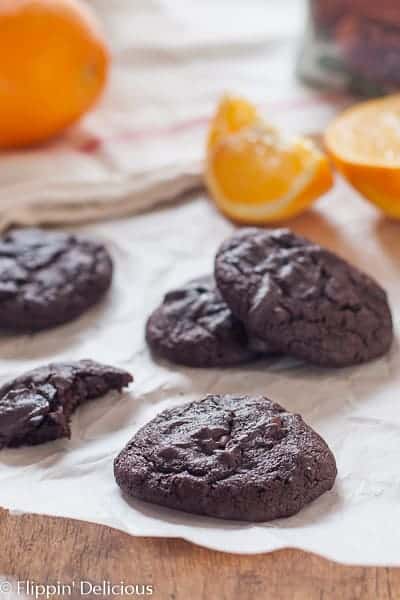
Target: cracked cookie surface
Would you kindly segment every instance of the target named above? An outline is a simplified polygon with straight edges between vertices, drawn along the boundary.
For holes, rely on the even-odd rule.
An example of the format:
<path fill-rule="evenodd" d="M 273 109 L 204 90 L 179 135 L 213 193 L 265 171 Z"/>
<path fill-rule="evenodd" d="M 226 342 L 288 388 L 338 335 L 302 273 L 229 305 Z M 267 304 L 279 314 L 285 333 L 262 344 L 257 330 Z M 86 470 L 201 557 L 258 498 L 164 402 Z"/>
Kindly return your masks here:
<path fill-rule="evenodd" d="M 248 361 L 257 356 L 259 344 L 254 340 L 250 340 L 242 323 L 235 318 L 218 291 L 213 276 L 205 276 L 193 280 L 166 294 L 161 305 L 151 314 L 146 326 L 146 335 L 147 343 L 155 354 L 179 364 L 196 367 L 213 367 L 234 365 Z M 265 344 L 262 348 L 262 353 L 268 353 L 269 345 Z"/>
<path fill-rule="evenodd" d="M 35 445 L 62 437 L 70 437 L 70 419 L 72 414 L 79 405 L 103 395 L 112 390 L 120 390 L 134 380 L 128 372 L 89 360 L 81 360 L 69 363 L 56 363 L 34 369 L 3 385 L 0 389 L 0 448 L 7 446 Z"/>
<path fill-rule="evenodd" d="M 318 365 L 338 367 L 361 363 L 383 355 L 389 350 L 393 337 L 392 317 L 386 293 L 374 280 L 333 253 L 285 229 L 273 230 L 251 228 L 241 230 L 222 244 L 216 256 L 215 265 L 215 277 L 222 296 L 236 316 L 243 321 L 249 333 L 267 341 L 284 353 L 292 355 Z"/>
<path fill-rule="evenodd" d="M 111 284 L 113 268 L 111 258 L 103 245 L 74 235 L 37 229 L 18 229 L 5 234 L 0 239 L 0 328 L 23 332 L 28 332 L 49 328 L 75 319 L 93 305 L 99 302 Z"/>
<path fill-rule="evenodd" d="M 228 519 L 252 521 L 265 521 L 292 515 L 333 486 L 336 475 L 336 463 L 332 453 L 322 438 L 307 425 L 299 415 L 290 413 L 277 404 L 264 397 L 221 395 L 210 395 L 201 400 L 164 411 L 140 429 L 115 460 L 114 471 L 117 483 L 126 495 L 168 507 L 194 513 Z"/>

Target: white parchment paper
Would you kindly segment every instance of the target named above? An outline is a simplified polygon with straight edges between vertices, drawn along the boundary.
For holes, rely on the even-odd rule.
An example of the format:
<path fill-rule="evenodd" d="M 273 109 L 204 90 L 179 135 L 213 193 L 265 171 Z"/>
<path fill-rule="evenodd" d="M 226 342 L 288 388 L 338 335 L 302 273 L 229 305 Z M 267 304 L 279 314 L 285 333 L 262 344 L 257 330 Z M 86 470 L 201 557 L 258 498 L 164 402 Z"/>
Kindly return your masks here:
<path fill-rule="evenodd" d="M 152 361 L 144 341 L 145 318 L 169 288 L 192 277 L 210 272 L 216 247 L 233 229 L 204 198 L 198 197 L 192 201 L 122 221 L 95 225 L 79 230 L 102 239 L 110 249 L 117 268 L 111 294 L 102 305 L 74 323 L 52 331 L 31 336 L 0 338 L 0 375 L 3 380 L 51 360 L 70 360 L 88 357 L 132 370 L 136 381 L 124 395 L 113 394 L 80 408 L 73 417 L 72 438 L 36 447 L 0 451 L 0 505 L 15 510 L 77 518 L 109 525 L 134 535 L 177 536 L 208 547 L 233 552 L 251 553 L 289 547 L 304 548 L 346 563 L 400 565 L 400 379 L 398 342 L 387 357 L 359 367 L 339 370 L 313 368 L 290 359 L 263 360 L 240 368 L 196 370 Z M 112 460 L 138 427 L 166 407 L 197 399 L 210 392 L 263 393 L 301 415 L 326 439 L 336 455 L 339 473 L 334 489 L 290 519 L 254 525 L 193 516 L 135 501 L 127 504 L 113 480 Z M 334 192 L 329 194 L 317 210 L 293 222 L 294 229 L 332 248 L 378 278 L 388 290 L 398 331 L 400 307 L 400 226 L 384 220 L 339 180 Z"/>

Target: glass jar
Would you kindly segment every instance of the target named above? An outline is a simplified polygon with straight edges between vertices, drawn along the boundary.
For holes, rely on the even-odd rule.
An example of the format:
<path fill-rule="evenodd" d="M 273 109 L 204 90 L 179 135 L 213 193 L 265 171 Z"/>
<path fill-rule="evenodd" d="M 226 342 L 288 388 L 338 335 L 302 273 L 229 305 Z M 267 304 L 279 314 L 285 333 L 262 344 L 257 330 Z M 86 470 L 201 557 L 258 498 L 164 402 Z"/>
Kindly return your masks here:
<path fill-rule="evenodd" d="M 400 0 L 309 0 L 309 21 L 299 64 L 299 72 L 302 78 L 311 83 L 337 89 L 343 89 L 365 95 L 376 95 L 400 89 Z"/>

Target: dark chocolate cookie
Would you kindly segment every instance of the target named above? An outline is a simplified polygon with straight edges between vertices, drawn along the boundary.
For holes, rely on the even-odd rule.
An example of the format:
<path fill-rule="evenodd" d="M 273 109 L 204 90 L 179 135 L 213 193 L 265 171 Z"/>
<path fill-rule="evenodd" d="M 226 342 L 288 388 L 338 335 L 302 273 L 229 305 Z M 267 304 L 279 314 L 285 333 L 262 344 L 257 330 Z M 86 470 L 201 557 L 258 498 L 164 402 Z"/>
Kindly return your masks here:
<path fill-rule="evenodd" d="M 21 229 L 9 232 L 0 238 L 0 328 L 18 331 L 34 331 L 52 327 L 76 318 L 101 299 L 110 286 L 112 277 L 112 261 L 104 246 L 93 241 L 68 234 L 37 229 Z"/>
<path fill-rule="evenodd" d="M 70 417 L 78 406 L 90 400 L 101 396 L 112 390 L 120 390 L 134 380 L 128 372 L 89 360 L 81 360 L 69 363 L 56 363 L 34 369 L 3 385 L 0 389 L 0 448 L 7 446 L 35 445 L 62 437 L 70 437 Z"/>
<path fill-rule="evenodd" d="M 264 397 L 210 395 L 202 400 L 164 411 L 138 431 L 114 461 L 114 471 L 117 482 L 125 494 L 157 504 L 189 512 L 223 518 L 251 521 L 264 521 L 292 515 L 333 486 L 337 471 L 334 457 L 327 445 L 298 415 L 287 412 L 280 406 Z"/>
<path fill-rule="evenodd" d="M 196 367 L 211 367 L 232 365 L 248 361 L 256 356 L 258 349 L 256 341 L 249 342 L 244 326 L 232 314 L 216 287 L 212 276 L 206 276 L 194 280 L 166 294 L 162 303 L 153 313 L 148 320 L 146 328 L 146 340 L 154 353 L 176 363 Z M 268 349 L 268 345 L 261 347 L 264 354 Z"/>
<path fill-rule="evenodd" d="M 392 317 L 385 292 L 374 280 L 331 252 L 287 230 L 268 230 L 252 228 L 239 231 L 221 245 L 216 257 L 215 268 L 216 280 L 221 293 L 234 314 L 243 321 L 250 334 L 261 338 L 277 347 L 280 351 L 319 365 L 338 367 L 360 363 L 381 356 L 390 348 L 393 337 Z"/>

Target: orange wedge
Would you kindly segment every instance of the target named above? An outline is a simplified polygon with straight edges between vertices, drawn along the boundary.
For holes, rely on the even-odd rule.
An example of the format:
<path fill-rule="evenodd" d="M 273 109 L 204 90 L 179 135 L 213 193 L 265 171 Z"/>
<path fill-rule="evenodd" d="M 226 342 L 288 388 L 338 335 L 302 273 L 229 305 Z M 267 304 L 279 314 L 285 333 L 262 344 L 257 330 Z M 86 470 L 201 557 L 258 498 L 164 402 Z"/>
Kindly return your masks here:
<path fill-rule="evenodd" d="M 400 219 L 400 95 L 393 95 L 382 99 L 367 101 L 346 110 L 333 121 L 325 132 L 325 145 L 337 167 L 354 187 L 364 196 L 390 217 Z"/>
<path fill-rule="evenodd" d="M 237 96 L 233 97 L 227 96 L 223 98 L 211 123 L 208 136 L 208 149 L 214 147 L 220 140 L 228 135 L 235 133 L 244 128 L 260 123 L 260 119 L 256 107 L 245 99 Z"/>
<path fill-rule="evenodd" d="M 288 219 L 305 211 L 315 200 L 332 186 L 333 180 L 328 160 L 310 139 L 302 138 L 287 138 L 269 124 L 262 120 L 255 107 L 241 98 L 229 97 L 223 99 L 211 124 L 207 145 L 206 180 L 209 190 L 219 209 L 231 219 L 244 224 L 266 224 Z"/>

